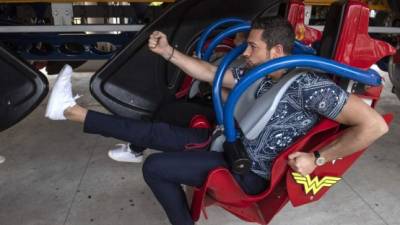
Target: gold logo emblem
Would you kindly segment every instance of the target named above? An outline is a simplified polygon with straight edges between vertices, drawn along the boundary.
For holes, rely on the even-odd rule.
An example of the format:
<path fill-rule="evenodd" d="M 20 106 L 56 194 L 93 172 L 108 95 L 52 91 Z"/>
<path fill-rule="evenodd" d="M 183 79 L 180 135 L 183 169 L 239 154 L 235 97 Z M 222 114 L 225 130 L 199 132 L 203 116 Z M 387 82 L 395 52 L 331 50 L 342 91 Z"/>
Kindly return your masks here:
<path fill-rule="evenodd" d="M 297 184 L 301 184 L 304 186 L 305 192 L 307 195 L 311 190 L 313 195 L 316 195 L 322 188 L 323 187 L 330 187 L 337 183 L 337 182 L 342 179 L 338 177 L 328 176 L 323 177 L 320 181 L 318 177 L 313 177 L 315 178 L 311 179 L 310 175 L 304 176 L 299 173 L 293 172 L 292 175 Z"/>

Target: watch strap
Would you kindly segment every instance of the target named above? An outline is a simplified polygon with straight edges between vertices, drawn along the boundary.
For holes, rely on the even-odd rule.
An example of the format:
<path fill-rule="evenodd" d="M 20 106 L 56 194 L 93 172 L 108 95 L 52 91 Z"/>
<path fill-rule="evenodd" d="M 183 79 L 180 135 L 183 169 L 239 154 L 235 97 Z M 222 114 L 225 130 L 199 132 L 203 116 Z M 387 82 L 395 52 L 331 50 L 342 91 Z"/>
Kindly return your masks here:
<path fill-rule="evenodd" d="M 315 151 L 313 152 L 315 159 L 317 159 L 321 157 L 321 156 L 319 151 Z"/>

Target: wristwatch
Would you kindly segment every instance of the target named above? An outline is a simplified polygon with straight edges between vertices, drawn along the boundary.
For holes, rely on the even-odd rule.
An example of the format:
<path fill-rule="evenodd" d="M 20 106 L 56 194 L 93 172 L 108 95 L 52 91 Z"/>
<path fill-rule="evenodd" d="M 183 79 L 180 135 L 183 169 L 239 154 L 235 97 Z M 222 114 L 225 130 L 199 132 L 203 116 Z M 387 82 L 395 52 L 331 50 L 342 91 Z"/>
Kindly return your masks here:
<path fill-rule="evenodd" d="M 321 166 L 325 164 L 326 163 L 326 159 L 325 158 L 321 156 L 319 151 L 315 151 L 314 154 L 315 159 L 315 163 L 317 166 Z"/>

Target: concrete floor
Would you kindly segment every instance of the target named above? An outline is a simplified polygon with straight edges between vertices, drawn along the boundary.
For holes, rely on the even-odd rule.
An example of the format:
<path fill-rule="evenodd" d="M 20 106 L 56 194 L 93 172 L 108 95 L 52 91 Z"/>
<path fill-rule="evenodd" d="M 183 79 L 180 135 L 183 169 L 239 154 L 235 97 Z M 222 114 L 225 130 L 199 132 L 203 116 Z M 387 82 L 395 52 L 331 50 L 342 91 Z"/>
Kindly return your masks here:
<path fill-rule="evenodd" d="M 35 111 L 17 125 L 0 134 L 0 154 L 7 158 L 6 162 L 0 165 L 0 225 L 158 225 L 169 224 L 163 211 L 142 179 L 141 164 L 120 163 L 110 160 L 107 156 L 107 150 L 120 141 L 93 135 L 83 134 L 81 125 L 65 121 L 59 122 L 50 121 L 44 118 L 45 100 Z M 400 225 L 400 104 L 399 100 L 389 92 L 391 86 L 388 81 L 386 90 L 378 106 L 379 112 L 393 112 L 396 117 L 389 133 L 373 145 L 369 149 L 345 176 L 343 180 L 337 185 L 319 202 L 294 209 L 289 203 L 273 220 L 270 225 Z M 94 110 L 104 110 L 91 96 L 88 90 L 90 74 L 74 74 L 73 84 L 76 92 L 84 95 L 78 102 Z M 217 207 L 212 207 L 208 209 L 209 220 L 201 219 L 197 225 L 231 225 L 246 224 Z M 50 83 L 54 82 L 54 77 L 50 77 Z"/>

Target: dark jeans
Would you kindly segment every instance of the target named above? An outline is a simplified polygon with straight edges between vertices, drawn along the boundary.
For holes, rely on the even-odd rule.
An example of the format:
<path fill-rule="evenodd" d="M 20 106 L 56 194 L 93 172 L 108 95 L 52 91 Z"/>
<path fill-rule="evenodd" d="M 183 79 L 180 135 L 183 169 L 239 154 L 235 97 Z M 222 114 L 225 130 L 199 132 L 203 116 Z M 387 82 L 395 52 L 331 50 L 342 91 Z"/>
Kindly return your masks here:
<path fill-rule="evenodd" d="M 154 149 L 171 152 L 184 150 L 186 145 L 190 143 L 201 143 L 207 141 L 209 134 L 209 129 L 195 129 L 170 125 L 171 124 L 160 122 L 155 122 L 145 121 L 104 114 L 92 111 L 89 111 L 86 117 L 84 125 L 84 132 L 88 133 L 99 134 L 103 136 L 117 138 L 131 143 L 136 146 L 141 146 Z"/>
<path fill-rule="evenodd" d="M 179 127 L 163 123 L 149 122 L 131 119 L 89 111 L 86 117 L 84 125 L 84 131 L 88 133 L 99 134 L 104 136 L 117 138 L 130 142 L 135 145 L 158 149 L 165 152 L 151 155 L 147 158 L 143 166 L 143 173 L 145 181 L 150 187 L 156 197 L 163 207 L 170 221 L 174 225 L 190 225 L 195 223 L 191 218 L 189 208 L 181 184 L 192 186 L 199 187 L 204 183 L 210 170 L 220 166 L 227 166 L 222 153 L 206 151 L 205 149 L 201 150 L 184 150 L 187 143 L 201 143 L 208 139 L 209 131 L 206 129 L 198 129 Z M 265 189 L 267 185 L 267 181 L 252 172 L 246 174 L 241 176 L 235 175 L 236 180 L 246 193 L 251 194 L 255 194 L 259 193 Z"/>
<path fill-rule="evenodd" d="M 160 122 L 167 123 L 171 125 L 188 128 L 189 127 L 191 120 L 194 116 L 199 114 L 205 116 L 210 124 L 213 124 L 215 115 L 213 108 L 210 106 L 193 102 L 188 102 L 180 100 L 173 100 L 166 103 L 159 108 L 154 114 L 152 121 L 155 122 Z M 138 146 L 140 145 L 130 143 L 129 147 L 136 153 L 143 152 L 146 148 L 146 146 Z"/>
<path fill-rule="evenodd" d="M 174 125 L 184 127 L 188 127 L 191 120 L 195 115 L 200 114 L 206 117 L 211 124 L 213 124 L 215 117 L 215 113 L 212 106 L 198 103 L 196 102 L 190 102 L 179 100 L 173 100 L 175 101 L 168 102 L 163 105 L 155 112 L 153 120 L 160 122 L 165 122 Z"/>

